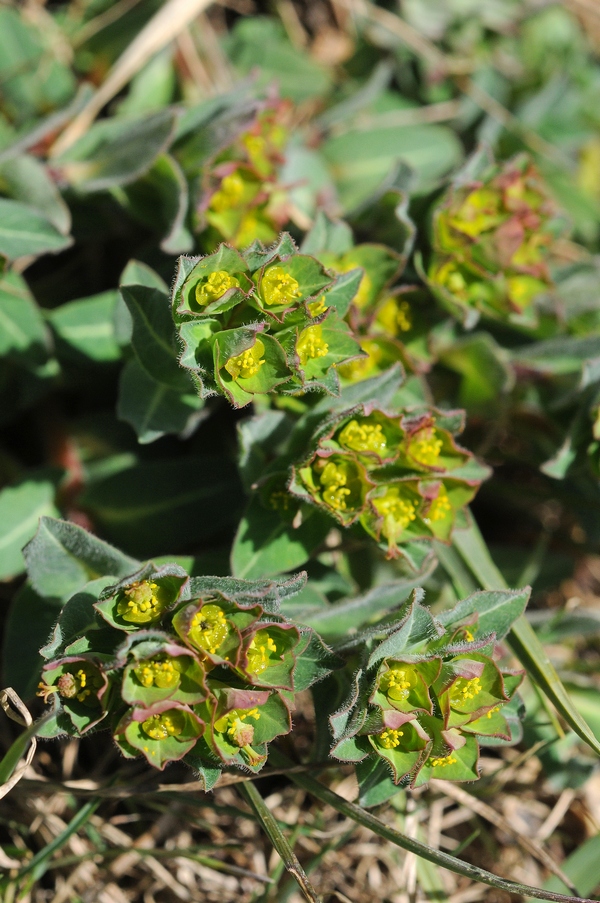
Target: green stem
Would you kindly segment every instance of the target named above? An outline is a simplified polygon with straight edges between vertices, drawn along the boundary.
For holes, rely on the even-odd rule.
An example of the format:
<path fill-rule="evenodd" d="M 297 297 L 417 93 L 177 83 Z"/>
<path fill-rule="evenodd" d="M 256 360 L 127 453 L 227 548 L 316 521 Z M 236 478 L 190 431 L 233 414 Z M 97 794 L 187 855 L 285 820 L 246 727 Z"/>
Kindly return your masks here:
<path fill-rule="evenodd" d="M 294 772 L 289 774 L 292 781 L 325 804 L 331 806 L 343 815 L 403 849 L 446 869 L 468 878 L 513 894 L 532 897 L 557 903 L 598 903 L 590 899 L 561 894 L 503 879 L 485 870 L 429 846 L 413 838 L 407 836 L 379 820 L 376 816 L 353 803 L 347 801 L 309 776 L 304 774 Z M 272 747 L 270 753 L 275 766 L 294 765 L 279 751 Z"/>
<path fill-rule="evenodd" d="M 295 879 L 309 903 L 322 903 L 321 899 L 315 891 L 289 843 L 282 832 L 276 820 L 266 805 L 253 782 L 249 781 L 239 785 L 239 790 L 254 811 L 265 832 L 282 860 L 287 870 Z"/>

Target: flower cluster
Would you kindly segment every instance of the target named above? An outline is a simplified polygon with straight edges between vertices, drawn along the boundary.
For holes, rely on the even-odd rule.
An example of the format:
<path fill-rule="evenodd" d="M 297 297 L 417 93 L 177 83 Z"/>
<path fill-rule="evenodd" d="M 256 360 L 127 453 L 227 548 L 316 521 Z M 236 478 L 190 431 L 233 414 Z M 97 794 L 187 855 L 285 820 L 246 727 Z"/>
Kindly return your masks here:
<path fill-rule="evenodd" d="M 361 405 L 327 421 L 315 438 L 316 446 L 308 458 L 294 467 L 290 489 L 293 494 L 324 509 L 346 527 L 357 522 L 387 550 L 389 558 L 401 554 L 401 545 L 419 539 L 449 539 L 457 518 L 474 495 L 479 484 L 488 474 L 487 469 L 478 464 L 470 453 L 457 445 L 452 434 L 461 424 L 456 415 L 431 410 L 421 414 L 407 413 L 391 416 L 369 405 Z"/>
<path fill-rule="evenodd" d="M 283 162 L 282 151 L 289 137 L 290 104 L 281 100 L 257 111 L 251 125 L 236 137 L 206 168 L 203 189 L 198 211 L 200 226 L 204 231 L 204 244 L 213 247 L 223 239 L 237 248 L 245 247 L 257 239 L 267 243 L 272 242 L 288 219 L 288 202 L 286 190 L 278 183 L 278 170 Z"/>
<path fill-rule="evenodd" d="M 390 767 L 394 782 L 419 786 L 432 778 L 461 781 L 478 779 L 479 745 L 515 742 L 518 738 L 518 698 L 514 695 L 522 679 L 522 672 L 502 670 L 493 659 L 498 650 L 495 633 L 487 633 L 475 611 L 458 623 L 443 625 L 414 599 L 405 608 L 404 617 L 394 625 L 394 632 L 372 653 L 365 669 L 359 673 L 356 690 L 344 709 L 331 718 L 335 741 L 331 754 L 343 760 L 359 762 L 378 757 Z M 400 647 L 393 652 L 394 642 Z"/>
<path fill-rule="evenodd" d="M 274 391 L 292 393 L 315 389 L 335 394 L 340 392 L 336 366 L 361 355 L 361 349 L 339 312 L 346 309 L 355 293 L 361 274 L 360 270 L 341 276 L 332 275 L 314 257 L 298 253 L 291 238 L 284 234 L 277 245 L 267 250 L 257 242 L 241 253 L 223 244 L 215 253 L 198 259 L 182 258 L 173 294 L 173 318 L 184 348 L 180 363 L 192 373 L 201 395 L 222 394 L 237 408 L 248 404 L 255 395 Z"/>
<path fill-rule="evenodd" d="M 470 325 L 477 319 L 477 312 L 496 318 L 508 319 L 535 326 L 534 300 L 552 288 L 553 283 L 549 268 L 554 242 L 562 226 L 557 215 L 557 209 L 539 175 L 524 155 L 501 166 L 495 165 L 487 169 L 480 180 L 452 188 L 437 208 L 434 220 L 434 252 L 429 271 L 429 283 L 440 300 L 457 316 Z"/>
<path fill-rule="evenodd" d="M 307 627 L 301 630 L 277 613 L 264 587 L 239 581 L 215 578 L 191 580 L 177 565 L 157 567 L 150 564 L 124 580 L 103 590 L 94 606 L 96 621 L 84 637 L 79 637 L 44 666 L 38 695 L 55 703 L 59 727 L 71 733 L 82 734 L 106 720 L 121 751 L 128 757 L 144 755 L 150 764 L 161 769 L 169 762 L 187 757 L 189 764 L 218 768 L 227 765 L 258 771 L 266 760 L 268 742 L 291 730 L 297 659 L 311 643 L 324 663 L 330 655 Z M 301 676 L 301 689 L 309 685 L 315 676 Z M 319 676 L 328 672 L 325 664 Z M 88 651 L 77 652 L 84 644 Z"/>

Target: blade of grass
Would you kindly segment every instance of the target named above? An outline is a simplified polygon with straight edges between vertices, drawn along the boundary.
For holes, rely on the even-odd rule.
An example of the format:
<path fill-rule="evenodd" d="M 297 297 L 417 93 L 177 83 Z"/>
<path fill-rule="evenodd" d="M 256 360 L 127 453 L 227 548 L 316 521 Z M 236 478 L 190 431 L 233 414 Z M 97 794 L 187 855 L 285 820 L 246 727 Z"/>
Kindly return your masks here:
<path fill-rule="evenodd" d="M 495 888 L 504 890 L 510 893 L 560 903 L 598 903 L 589 899 L 556 893 L 501 878 L 485 870 L 458 859 L 451 855 L 432 848 L 417 839 L 408 837 L 380 820 L 370 812 L 353 803 L 347 801 L 306 774 L 295 773 L 290 775 L 292 781 L 325 804 L 331 806 L 340 813 L 385 839 L 402 848 L 455 873 Z M 283 766 L 286 761 L 293 765 L 280 751 L 272 748 L 271 756 L 277 766 Z"/>
<path fill-rule="evenodd" d="M 74 834 L 89 820 L 100 804 L 101 800 L 91 800 L 83 805 L 63 831 L 34 856 L 19 872 L 17 876 L 10 878 L 11 883 L 15 883 L 27 875 L 31 875 L 31 881 L 35 882 L 41 877 L 50 865 L 49 861 L 54 853 L 63 847 Z M 6 884 L 0 881 L 0 888 L 4 888 Z"/>
<path fill-rule="evenodd" d="M 600 756 L 600 742 L 573 704 L 543 646 L 525 616 L 521 616 L 514 624 L 508 637 L 509 644 L 527 671 L 528 675 L 541 689 L 573 731 L 593 749 Z M 492 560 L 490 554 L 478 528 L 474 521 L 468 529 L 455 531 L 452 544 L 483 589 L 499 589 L 508 587 L 503 577 Z"/>
<path fill-rule="evenodd" d="M 311 903 L 323 903 L 314 889 L 290 845 L 281 830 L 276 820 L 265 803 L 253 782 L 247 781 L 239 786 L 239 790 L 254 811 L 264 830 L 282 860 L 288 872 L 294 877 L 306 899 Z"/>

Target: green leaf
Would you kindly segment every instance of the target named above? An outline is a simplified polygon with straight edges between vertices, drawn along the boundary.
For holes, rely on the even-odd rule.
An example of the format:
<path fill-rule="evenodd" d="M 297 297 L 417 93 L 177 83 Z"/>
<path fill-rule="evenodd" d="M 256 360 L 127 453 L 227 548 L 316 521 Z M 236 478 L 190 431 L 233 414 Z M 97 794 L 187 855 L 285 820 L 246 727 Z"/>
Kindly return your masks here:
<path fill-rule="evenodd" d="M 118 360 L 121 356 L 121 350 L 116 338 L 115 329 L 115 314 L 120 295 L 115 289 L 91 297 L 68 302 L 48 313 L 48 319 L 57 336 L 57 344 L 60 351 L 61 345 L 66 346 L 69 353 L 84 357 L 84 364 L 90 359 L 99 362 L 109 362 Z"/>
<path fill-rule="evenodd" d="M 321 634 L 330 638 L 344 636 L 362 626 L 378 620 L 381 616 L 399 607 L 408 598 L 411 591 L 423 581 L 425 575 L 421 573 L 410 579 L 399 580 L 375 587 L 363 595 L 350 599 L 337 602 L 320 611 L 316 612 L 304 620 L 308 624 Z"/>
<path fill-rule="evenodd" d="M 72 243 L 71 238 L 63 236 L 50 221 L 35 210 L 27 205 L 17 201 L 0 198 L 0 254 L 11 260 L 27 256 L 37 256 L 47 253 L 55 253 L 69 247 Z"/>
<path fill-rule="evenodd" d="M 306 644 L 299 646 L 295 653 L 297 657 L 293 675 L 294 691 L 297 692 L 306 689 L 327 676 L 333 670 L 343 667 L 344 661 L 330 650 L 316 633 L 309 630 Z"/>
<path fill-rule="evenodd" d="M 142 177 L 124 189 L 124 202 L 129 213 L 146 228 L 150 227 L 161 235 L 160 247 L 164 252 L 172 254 L 188 252 L 194 247 L 193 236 L 185 227 L 189 198 L 187 181 L 177 162 L 167 154 L 162 154 L 156 160 L 149 171 Z"/>
<path fill-rule="evenodd" d="M 239 18 L 226 42 L 226 49 L 230 58 L 239 72 L 245 76 L 258 69 L 258 80 L 255 84 L 255 89 L 263 88 L 275 81 L 282 97 L 288 97 L 298 103 L 313 97 L 323 95 L 330 89 L 331 77 L 327 70 L 308 55 L 292 46 L 285 31 L 278 21 L 262 16 Z"/>
<path fill-rule="evenodd" d="M 25 543 L 29 541 L 36 531 L 39 519 L 45 515 L 53 516 L 58 513 L 54 505 L 55 486 L 52 480 L 40 476 L 22 480 L 18 484 L 7 487 L 0 492 L 0 522 L 2 526 L 0 537 L 0 579 L 7 579 L 22 573 L 25 568 L 25 563 L 21 550 Z"/>
<path fill-rule="evenodd" d="M 212 576 L 192 577 L 189 582 L 188 593 L 190 598 L 217 592 L 227 599 L 243 605 L 258 603 L 267 611 L 272 612 L 278 611 L 281 602 L 299 593 L 306 586 L 306 572 L 301 572 L 279 580 L 246 580 L 233 577 L 216 577 Z"/>
<path fill-rule="evenodd" d="M 67 180 L 81 191 L 94 192 L 130 183 L 148 171 L 156 159 L 168 146 L 175 127 L 176 115 L 173 109 L 167 108 L 153 114 L 134 118 L 127 117 L 108 119 L 96 123 L 55 162 Z"/>
<path fill-rule="evenodd" d="M 175 468 L 172 459 L 145 462 L 129 467 L 99 480 L 85 490 L 80 500 L 107 537 L 135 555 L 147 556 L 163 552 L 166 546 L 186 549 L 199 541 L 219 534 L 222 530 L 231 528 L 239 515 L 241 492 L 232 464 L 223 456 L 188 456 L 179 459 Z"/>
<path fill-rule="evenodd" d="M 514 373 L 510 367 L 508 353 L 498 345 L 488 333 L 479 333 L 455 342 L 448 349 L 441 352 L 439 358 L 441 363 L 462 376 L 458 400 L 460 404 L 470 409 L 475 408 L 480 409 L 488 405 L 513 386 L 515 379 Z"/>
<path fill-rule="evenodd" d="M 355 207 L 367 200 L 398 161 L 402 161 L 417 173 L 418 188 L 425 187 L 457 165 L 462 156 L 462 149 L 454 133 L 446 127 L 435 125 L 376 127 L 367 130 L 350 129 L 339 135 L 328 139 L 323 146 L 322 152 L 331 167 L 343 207 L 347 210 Z"/>
<path fill-rule="evenodd" d="M 195 394 L 179 392 L 152 378 L 136 358 L 132 358 L 125 366 L 121 374 L 117 407 L 117 417 L 133 426 L 140 444 L 150 443 L 168 433 L 182 434 L 187 432 L 199 420 L 198 413 L 203 408 L 203 401 Z"/>
<path fill-rule="evenodd" d="M 49 333 L 41 313 L 32 296 L 24 279 L 19 274 L 10 271 L 2 275 L 0 282 L 0 356 L 9 355 L 13 357 L 18 356 L 26 365 L 41 364 L 46 361 L 49 351 Z"/>
<path fill-rule="evenodd" d="M 497 640 L 502 640 L 508 633 L 515 621 L 523 614 L 530 596 L 531 589 L 527 587 L 521 590 L 480 591 L 457 603 L 451 610 L 442 612 L 437 615 L 438 620 L 445 626 L 449 627 L 467 618 L 474 613 L 478 613 L 477 628 L 477 636 L 484 636 L 491 633 L 495 633 Z"/>
<path fill-rule="evenodd" d="M 399 787 L 394 782 L 391 777 L 389 765 L 378 757 L 370 756 L 360 762 L 357 762 L 355 767 L 359 788 L 359 805 L 365 808 L 369 808 L 381 805 L 399 793 Z"/>
<path fill-rule="evenodd" d="M 64 653 L 67 646 L 79 637 L 88 636 L 93 632 L 106 627 L 105 623 L 96 612 L 94 606 L 102 589 L 111 584 L 112 577 L 101 577 L 91 581 L 79 592 L 70 597 L 62 609 L 51 636 L 47 644 L 39 650 L 45 660 L 53 659 Z"/>
<path fill-rule="evenodd" d="M 53 599 L 66 599 L 91 580 L 104 576 L 125 577 L 138 569 L 139 562 L 106 543 L 76 524 L 44 516 L 40 521 L 36 534 L 23 550 L 30 580 L 36 592 L 41 596 Z"/>
<path fill-rule="evenodd" d="M 174 325 L 171 316 L 168 298 L 160 290 L 140 285 L 121 286 L 121 293 L 133 319 L 133 332 L 132 341 L 134 350 L 143 368 L 156 380 L 175 390 L 190 391 L 191 383 L 188 374 L 179 367 Z"/>
<path fill-rule="evenodd" d="M 303 522 L 296 528 L 282 519 L 278 512 L 268 510 L 256 493 L 250 503 L 240 523 L 234 542 L 231 555 L 232 570 L 235 576 L 249 579 L 280 574 L 298 567 L 308 560 L 313 551 L 320 545 L 331 528 L 331 522 L 329 518 L 309 509 Z"/>
<path fill-rule="evenodd" d="M 25 203 L 44 217 L 63 235 L 68 236 L 71 225 L 71 214 L 47 168 L 33 156 L 21 155 L 3 160 L 0 164 L 0 190 L 13 199 Z"/>

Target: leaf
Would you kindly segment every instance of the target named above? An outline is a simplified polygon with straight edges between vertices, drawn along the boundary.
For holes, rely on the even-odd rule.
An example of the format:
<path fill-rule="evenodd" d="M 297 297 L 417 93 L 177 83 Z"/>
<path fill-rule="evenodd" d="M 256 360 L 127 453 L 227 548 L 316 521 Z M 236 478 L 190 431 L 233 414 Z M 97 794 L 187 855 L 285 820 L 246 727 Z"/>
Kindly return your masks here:
<path fill-rule="evenodd" d="M 4 686 L 11 686 L 25 701 L 34 696 L 40 678 L 43 661 L 37 650 L 46 643 L 60 611 L 60 605 L 47 599 L 36 593 L 32 586 L 26 583 L 15 596 L 9 608 L 4 630 L 2 659 L 3 663 L 2 680 Z"/>
<path fill-rule="evenodd" d="M 226 49 L 230 58 L 240 73 L 247 76 L 252 70 L 258 70 L 259 74 L 254 90 L 262 88 L 276 81 L 281 96 L 290 98 L 299 103 L 312 97 L 324 95 L 330 89 L 331 79 L 329 71 L 315 61 L 311 57 L 292 46 L 283 27 L 274 19 L 260 16 L 238 19 L 231 34 L 226 41 Z"/>
<path fill-rule="evenodd" d="M 40 653 L 44 659 L 49 660 L 53 659 L 64 653 L 67 646 L 73 641 L 84 636 L 89 639 L 91 633 L 106 627 L 105 623 L 96 612 L 94 606 L 102 589 L 111 584 L 111 577 L 101 577 L 87 583 L 83 589 L 69 598 L 61 611 L 49 641 L 40 649 Z"/>
<path fill-rule="evenodd" d="M 348 129 L 344 133 L 328 139 L 322 147 L 322 153 L 330 165 L 344 209 L 349 210 L 367 200 L 389 173 L 393 166 L 400 161 L 408 165 L 417 175 L 419 189 L 424 188 L 456 165 L 462 157 L 462 149 L 454 133 L 448 128 L 437 125 L 406 125 L 408 126 L 374 127 L 368 130 Z"/>
<path fill-rule="evenodd" d="M 195 244 L 192 235 L 185 227 L 189 199 L 187 182 L 177 162 L 167 154 L 162 154 L 156 160 L 151 168 L 144 176 L 125 188 L 124 195 L 128 212 L 144 226 L 152 228 L 161 236 L 160 246 L 163 251 L 173 254 L 189 252 Z"/>
<path fill-rule="evenodd" d="M 31 583 L 36 592 L 43 597 L 55 599 L 67 599 L 89 581 L 104 576 L 125 577 L 138 569 L 139 562 L 99 539 L 76 524 L 46 516 L 41 518 L 36 534 L 23 550 Z"/>
<path fill-rule="evenodd" d="M 123 117 L 108 119 L 96 123 L 55 162 L 67 180 L 81 191 L 94 192 L 130 183 L 148 171 L 156 159 L 167 147 L 174 131 L 176 120 L 176 113 L 171 107 L 152 114 L 136 118 Z"/>
<path fill-rule="evenodd" d="M 447 627 L 457 624 L 474 613 L 478 613 L 477 630 L 479 636 L 485 636 L 494 632 L 497 640 L 502 640 L 507 635 L 513 624 L 524 612 L 532 590 L 527 587 L 521 590 L 480 591 L 457 603 L 451 610 L 442 612 L 437 615 L 438 620 Z"/>
<path fill-rule="evenodd" d="M 3 160 L 0 164 L 0 188 L 4 194 L 33 208 L 50 222 L 63 235 L 68 236 L 71 228 L 71 214 L 47 168 L 33 156 L 21 155 Z"/>
<path fill-rule="evenodd" d="M 355 767 L 359 788 L 359 795 L 358 799 L 359 805 L 365 808 L 369 808 L 381 805 L 399 793 L 399 786 L 392 780 L 390 766 L 377 756 L 369 756 L 361 762 L 357 762 Z"/>
<path fill-rule="evenodd" d="M 513 353 L 512 360 L 516 365 L 530 369 L 543 374 L 552 375 L 561 375 L 581 372 L 587 360 L 600 357 L 600 337 L 593 335 L 581 338 L 569 336 L 565 336 L 528 345 Z"/>
<path fill-rule="evenodd" d="M 87 509 L 108 539 L 117 543 L 133 555 L 148 556 L 163 552 L 166 545 L 177 548 L 188 549 L 199 541 L 217 535 L 222 531 L 231 528 L 239 516 L 241 489 L 232 463 L 222 456 L 186 456 L 178 460 L 174 468 L 172 459 L 145 462 L 128 467 L 95 482 L 86 489 L 80 499 L 81 505 Z"/>
<path fill-rule="evenodd" d="M 11 260 L 27 256 L 37 256 L 47 253 L 55 253 L 69 247 L 72 243 L 72 239 L 61 234 L 48 219 L 26 204 L 0 197 L 0 254 Z"/>
<path fill-rule="evenodd" d="M 195 394 L 179 392 L 152 378 L 136 358 L 132 358 L 125 366 L 121 374 L 117 407 L 117 417 L 133 426 L 140 444 L 149 444 L 167 433 L 184 434 L 200 420 L 198 414 L 203 406 L 203 401 Z"/>
<path fill-rule="evenodd" d="M 409 596 L 411 591 L 423 581 L 425 574 L 420 574 L 408 580 L 399 580 L 375 587 L 363 595 L 350 599 L 337 602 L 303 620 L 323 635 L 331 638 L 344 636 L 362 626 L 376 621 L 383 615 L 399 607 Z"/>
<path fill-rule="evenodd" d="M 192 385 L 188 374 L 178 366 L 175 339 L 175 330 L 172 320 L 167 296 L 161 290 L 140 285 L 121 286 L 121 293 L 133 319 L 133 327 L 132 344 L 140 363 L 152 378 L 176 390 L 189 391 Z"/>
<path fill-rule="evenodd" d="M 0 537 L 0 579 L 7 579 L 22 573 L 25 568 L 25 563 L 21 550 L 24 544 L 29 541 L 35 532 L 40 518 L 45 515 L 53 516 L 58 513 L 54 505 L 55 487 L 54 482 L 50 479 L 40 476 L 27 478 L 15 485 L 7 487 L 0 492 L 0 522 L 2 526 Z"/>
<path fill-rule="evenodd" d="M 305 571 L 277 580 L 245 580 L 232 577 L 216 577 L 212 576 L 192 577 L 189 582 L 187 595 L 191 598 L 215 591 L 240 604 L 259 603 L 266 611 L 273 612 L 278 611 L 282 601 L 296 595 L 305 587 L 307 576 Z"/>
<path fill-rule="evenodd" d="M 48 329 L 45 324 L 40 310 L 36 304 L 23 277 L 16 273 L 10 271 L 2 275 L 0 282 L 0 356 L 8 355 L 17 356 L 27 365 L 42 364 L 47 360 L 50 346 Z"/>
<path fill-rule="evenodd" d="M 278 512 L 267 510 L 259 496 L 255 493 L 239 525 L 234 542 L 231 555 L 232 570 L 235 576 L 250 579 L 278 574 L 291 570 L 302 565 L 322 542 L 332 526 L 329 518 L 309 509 L 303 523 L 296 529 L 288 522 L 284 521 Z"/>
<path fill-rule="evenodd" d="M 441 351 L 439 358 L 441 363 L 462 376 L 458 400 L 460 404 L 470 409 L 474 408 L 482 409 L 513 387 L 515 380 L 514 372 L 510 366 L 507 352 L 498 345 L 488 333 L 478 333 L 455 342 L 446 350 Z"/>
<path fill-rule="evenodd" d="M 387 636 L 374 650 L 369 659 L 367 667 L 372 668 L 385 658 L 397 657 L 407 650 L 412 651 L 429 641 L 435 639 L 442 635 L 442 631 L 431 614 L 429 610 L 419 605 L 416 599 L 420 594 L 421 599 L 423 595 L 423 590 L 415 590 L 415 601 L 411 604 L 406 617 L 399 627 Z"/>
<path fill-rule="evenodd" d="M 115 289 L 94 296 L 65 303 L 48 314 L 48 319 L 57 336 L 59 351 L 62 345 L 67 347 L 67 353 L 75 354 L 77 358 L 84 357 L 83 363 L 93 360 L 99 362 L 109 362 L 118 360 L 121 356 L 121 349 L 117 341 L 115 331 L 115 314 L 120 295 Z"/>
<path fill-rule="evenodd" d="M 297 659 L 293 674 L 294 690 L 296 692 L 306 689 L 326 677 L 333 670 L 343 667 L 344 661 L 329 649 L 318 635 L 312 631 L 308 631 L 308 642 L 303 648 L 299 647 L 296 651 Z"/>

